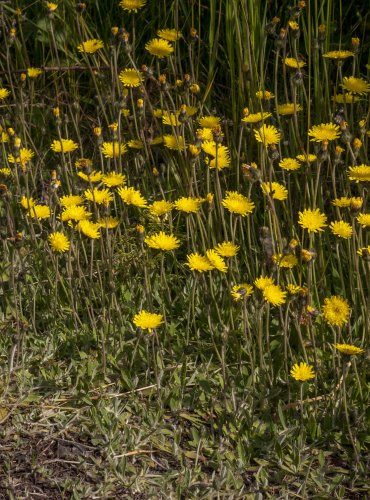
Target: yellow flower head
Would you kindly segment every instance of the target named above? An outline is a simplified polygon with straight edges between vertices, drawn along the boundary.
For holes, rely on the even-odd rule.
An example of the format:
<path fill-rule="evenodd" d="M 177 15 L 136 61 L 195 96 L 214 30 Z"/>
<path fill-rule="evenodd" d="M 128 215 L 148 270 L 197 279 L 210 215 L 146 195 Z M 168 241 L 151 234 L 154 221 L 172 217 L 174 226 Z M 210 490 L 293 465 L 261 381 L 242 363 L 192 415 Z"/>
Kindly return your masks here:
<path fill-rule="evenodd" d="M 360 99 L 359 97 L 354 94 L 350 93 L 344 93 L 342 94 L 337 94 L 334 96 L 333 96 L 332 100 L 337 103 L 341 103 L 352 104 L 359 101 Z"/>
<path fill-rule="evenodd" d="M 136 87 L 140 86 L 143 80 L 143 77 L 141 72 L 137 71 L 134 69 L 126 69 L 122 71 L 121 71 L 119 75 L 119 79 L 123 85 L 123 86 L 128 87 Z"/>
<path fill-rule="evenodd" d="M 219 117 L 215 116 L 204 116 L 199 119 L 199 123 L 201 127 L 206 128 L 212 129 L 221 125 L 221 120 Z"/>
<path fill-rule="evenodd" d="M 175 42 L 179 40 L 182 36 L 181 32 L 175 29 L 162 29 L 157 31 L 157 36 L 163 39 L 171 42 Z"/>
<path fill-rule="evenodd" d="M 127 11 L 132 12 L 138 12 L 136 11 L 146 5 L 147 0 L 121 0 L 119 6 L 120 4 L 120 7 Z"/>
<path fill-rule="evenodd" d="M 127 148 L 125 144 L 117 142 L 103 142 L 101 149 L 103 155 L 107 158 L 116 158 L 120 156 L 125 154 L 127 152 Z"/>
<path fill-rule="evenodd" d="M 351 198 L 343 197 L 335 199 L 332 202 L 333 205 L 341 208 L 345 208 L 350 207 L 351 203 Z"/>
<path fill-rule="evenodd" d="M 262 291 L 267 287 L 274 284 L 274 279 L 270 277 L 267 277 L 261 276 L 255 280 L 254 283 L 257 288 Z"/>
<path fill-rule="evenodd" d="M 100 226 L 102 228 L 112 229 L 116 228 L 119 224 L 119 219 L 115 217 L 109 216 L 110 217 L 101 218 L 97 220 L 97 222 Z"/>
<path fill-rule="evenodd" d="M 99 223 L 94 223 L 86 219 L 85 219 L 78 221 L 77 229 L 81 232 L 86 236 L 92 239 L 99 239 L 101 236 L 99 229 L 101 227 Z"/>
<path fill-rule="evenodd" d="M 294 58 L 285 58 L 283 61 L 285 65 L 291 68 L 295 69 L 299 69 L 307 65 L 306 64 L 304 61 L 300 61 Z"/>
<path fill-rule="evenodd" d="M 353 232 L 352 227 L 349 223 L 342 221 L 333 221 L 335 222 L 331 222 L 330 226 L 329 226 L 333 234 L 339 237 L 344 239 L 348 239 L 351 238 Z"/>
<path fill-rule="evenodd" d="M 107 189 L 97 189 L 93 188 L 95 189 L 89 189 L 85 191 L 84 195 L 86 200 L 91 201 L 95 203 L 100 205 L 101 204 L 107 206 L 109 205 L 110 201 L 114 200 L 113 199 L 113 194 Z"/>
<path fill-rule="evenodd" d="M 334 347 L 339 351 L 344 354 L 349 355 L 355 355 L 360 354 L 364 352 L 364 349 L 358 347 L 350 344 L 334 344 Z"/>
<path fill-rule="evenodd" d="M 0 101 L 4 100 L 5 99 L 9 96 L 10 92 L 10 91 L 4 88 L 0 88 Z"/>
<path fill-rule="evenodd" d="M 290 171 L 298 170 L 301 166 L 301 164 L 296 159 L 292 158 L 283 158 L 279 163 L 279 165 L 282 169 Z"/>
<path fill-rule="evenodd" d="M 337 51 L 330 51 L 324 54 L 323 53 L 323 57 L 333 59 L 345 59 L 349 57 L 354 56 L 354 53 L 350 51 L 346 50 L 341 50 Z"/>
<path fill-rule="evenodd" d="M 27 196 L 23 196 L 20 202 L 20 203 L 23 208 L 28 210 L 36 205 L 36 203 L 32 197 L 30 198 L 25 197 Z"/>
<path fill-rule="evenodd" d="M 216 246 L 214 249 L 221 257 L 233 257 L 239 252 L 240 248 L 240 246 L 236 245 L 233 243 L 229 241 L 224 241 Z"/>
<path fill-rule="evenodd" d="M 42 70 L 39 68 L 35 68 L 31 67 L 27 69 L 27 76 L 30 78 L 37 78 L 41 73 L 42 75 Z"/>
<path fill-rule="evenodd" d="M 358 94 L 362 95 L 367 93 L 370 92 L 370 84 L 366 82 L 366 80 L 352 76 L 348 77 L 344 77 L 342 87 L 346 90 L 351 93 Z"/>
<path fill-rule="evenodd" d="M 214 268 L 224 273 L 226 273 L 228 269 L 228 268 L 223 259 L 216 251 L 211 249 L 206 251 L 206 256 L 213 268 Z"/>
<path fill-rule="evenodd" d="M 35 154 L 31 149 L 21 148 L 19 152 L 19 156 L 15 157 L 11 154 L 8 155 L 8 159 L 9 163 L 14 163 L 22 165 L 20 166 L 25 166 L 34 156 Z"/>
<path fill-rule="evenodd" d="M 0 174 L 6 177 L 9 177 L 11 174 L 11 169 L 6 167 L 2 168 L 0 168 Z"/>
<path fill-rule="evenodd" d="M 287 199 L 288 195 L 288 190 L 282 185 L 276 182 L 265 182 L 261 184 L 261 186 L 262 190 L 265 195 L 269 194 L 272 198 L 281 201 Z"/>
<path fill-rule="evenodd" d="M 32 218 L 38 219 L 39 220 L 48 218 L 51 216 L 51 212 L 49 207 L 45 205 L 41 205 L 35 204 L 28 211 L 28 215 Z"/>
<path fill-rule="evenodd" d="M 273 260 L 279 267 L 284 268 L 291 269 L 296 265 L 298 264 L 298 260 L 296 256 L 292 254 L 285 255 L 278 253 L 280 254 L 274 254 L 272 258 Z"/>
<path fill-rule="evenodd" d="M 358 182 L 370 182 L 370 166 L 363 164 L 359 166 L 349 167 L 348 174 L 350 180 Z"/>
<path fill-rule="evenodd" d="M 118 189 L 118 193 L 122 200 L 128 205 L 132 205 L 136 206 L 140 208 L 143 208 L 147 206 L 147 202 L 141 194 L 139 190 L 136 190 L 132 187 L 121 187 Z"/>
<path fill-rule="evenodd" d="M 145 237 L 144 242 L 151 248 L 157 249 L 163 251 L 169 251 L 177 249 L 180 245 L 180 241 L 172 234 L 166 234 L 162 231 L 159 232 L 150 236 Z"/>
<path fill-rule="evenodd" d="M 370 227 L 370 213 L 361 213 L 357 216 L 357 220 L 362 227 L 363 228 L 365 228 Z"/>
<path fill-rule="evenodd" d="M 54 232 L 49 235 L 48 238 L 49 243 L 52 249 L 52 251 L 62 253 L 68 251 L 70 247 L 70 243 L 68 237 L 62 233 L 60 232 Z"/>
<path fill-rule="evenodd" d="M 214 267 L 208 259 L 207 257 L 203 256 L 198 253 L 193 253 L 189 255 L 187 255 L 187 261 L 188 261 L 185 265 L 189 267 L 192 271 L 204 272 L 212 270 Z"/>
<path fill-rule="evenodd" d="M 186 148 L 186 144 L 183 137 L 182 136 L 172 135 L 164 135 L 163 138 L 165 147 L 172 150 L 176 150 L 180 151 L 185 149 Z"/>
<path fill-rule="evenodd" d="M 134 325 L 143 330 L 147 330 L 150 332 L 159 326 L 164 323 L 163 314 L 157 314 L 149 312 L 142 310 L 134 316 L 133 321 Z"/>
<path fill-rule="evenodd" d="M 256 113 L 251 113 L 244 117 L 242 120 L 243 123 L 257 123 L 266 119 L 272 116 L 271 113 L 265 112 L 260 112 Z"/>
<path fill-rule="evenodd" d="M 86 174 L 82 172 L 78 172 L 78 175 L 79 177 L 87 182 L 95 183 L 100 182 L 103 176 L 102 172 L 98 171 L 92 171 L 91 173 L 87 174 Z"/>
<path fill-rule="evenodd" d="M 292 370 L 291 368 L 290 374 L 295 380 L 303 382 L 311 379 L 315 378 L 315 373 L 312 366 L 304 362 L 301 362 L 301 363 L 293 365 Z"/>
<path fill-rule="evenodd" d="M 253 287 L 250 285 L 246 283 L 242 283 L 240 284 L 234 285 L 231 290 L 231 295 L 234 301 L 239 301 L 243 299 L 247 299 L 249 296 L 253 294 Z"/>
<path fill-rule="evenodd" d="M 168 57 L 174 50 L 173 46 L 166 40 L 159 38 L 155 38 L 151 40 L 145 45 L 145 48 L 150 54 L 159 58 L 161 58 Z"/>
<path fill-rule="evenodd" d="M 286 299 L 287 292 L 283 291 L 279 285 L 272 284 L 267 286 L 263 289 L 263 296 L 266 301 L 275 306 L 279 306 L 285 303 Z"/>
<path fill-rule="evenodd" d="M 309 130 L 308 135 L 312 137 L 311 141 L 320 142 L 325 141 L 323 140 L 331 141 L 338 138 L 340 135 L 340 128 L 337 124 L 327 123 L 325 124 L 315 125 Z"/>
<path fill-rule="evenodd" d="M 52 144 L 51 145 L 50 149 L 57 153 L 67 153 L 75 151 L 78 147 L 78 144 L 73 141 L 74 140 L 68 139 L 62 139 L 60 140 L 54 140 Z"/>
<path fill-rule="evenodd" d="M 240 193 L 236 192 L 227 191 L 225 199 L 222 200 L 222 205 L 226 208 L 232 213 L 234 213 L 243 216 L 243 217 L 249 215 L 253 210 L 256 205 L 246 197 Z"/>
<path fill-rule="evenodd" d="M 309 163 L 311 163 L 317 160 L 317 156 L 313 154 L 302 154 L 296 156 L 296 159 L 302 162 Z"/>
<path fill-rule="evenodd" d="M 326 223 L 327 219 L 326 215 L 321 213 L 318 208 L 314 210 L 309 209 L 305 209 L 303 212 L 299 212 L 299 218 L 298 223 L 305 229 L 307 229 L 309 233 L 314 232 L 323 231 L 323 228 L 327 225 Z"/>
<path fill-rule="evenodd" d="M 277 129 L 273 126 L 267 125 L 263 125 L 259 128 L 260 129 L 254 130 L 255 136 L 257 141 L 263 143 L 266 148 L 268 145 L 277 144 L 280 140 L 280 134 Z"/>
<path fill-rule="evenodd" d="M 84 201 L 83 197 L 79 195 L 65 195 L 60 198 L 60 202 L 62 206 L 64 208 L 75 205 L 81 205 Z"/>
<path fill-rule="evenodd" d="M 174 202 L 174 205 L 177 210 L 182 211 L 188 213 L 196 213 L 200 210 L 201 204 L 204 200 L 197 198 L 185 197 L 183 197 Z"/>
<path fill-rule="evenodd" d="M 78 51 L 81 52 L 91 54 L 95 53 L 98 50 L 104 47 L 104 43 L 99 39 L 89 39 L 82 43 L 77 46 Z"/>
<path fill-rule="evenodd" d="M 126 180 L 126 176 L 123 174 L 115 172 L 110 172 L 102 176 L 102 181 L 104 185 L 111 188 L 112 187 L 116 187 L 125 184 Z"/>
<path fill-rule="evenodd" d="M 290 103 L 286 103 L 284 104 L 278 105 L 276 109 L 277 113 L 284 116 L 285 115 L 290 115 L 303 110 L 302 106 L 299 104 Z"/>
<path fill-rule="evenodd" d="M 339 296 L 332 296 L 329 298 L 325 298 L 324 302 L 323 311 L 323 316 L 326 322 L 332 325 L 341 327 L 348 322 L 350 313 L 350 309 L 347 301 Z"/>
<path fill-rule="evenodd" d="M 154 201 L 148 208 L 151 214 L 156 216 L 159 217 L 164 215 L 168 213 L 173 209 L 174 205 L 174 203 L 169 202 L 165 200 L 160 200 L 158 201 Z"/>
<path fill-rule="evenodd" d="M 47 2 L 47 7 L 50 12 L 54 12 L 58 7 L 58 4 L 51 2 Z"/>
<path fill-rule="evenodd" d="M 64 211 L 61 213 L 60 218 L 63 221 L 73 221 L 77 222 L 88 218 L 91 217 L 92 213 L 88 212 L 86 208 L 87 207 L 76 205 L 71 205 L 66 207 Z"/>
<path fill-rule="evenodd" d="M 131 139 L 133 140 L 128 141 L 127 146 L 133 149 L 144 149 L 144 144 L 141 140 L 135 139 Z"/>
<path fill-rule="evenodd" d="M 180 125 L 181 124 L 178 113 L 177 114 L 166 112 L 168 111 L 164 111 L 162 117 L 162 123 L 165 125 L 173 126 L 175 127 Z"/>
<path fill-rule="evenodd" d="M 271 92 L 266 90 L 264 91 L 260 90 L 256 92 L 256 97 L 261 100 L 270 100 L 274 98 L 276 96 Z"/>

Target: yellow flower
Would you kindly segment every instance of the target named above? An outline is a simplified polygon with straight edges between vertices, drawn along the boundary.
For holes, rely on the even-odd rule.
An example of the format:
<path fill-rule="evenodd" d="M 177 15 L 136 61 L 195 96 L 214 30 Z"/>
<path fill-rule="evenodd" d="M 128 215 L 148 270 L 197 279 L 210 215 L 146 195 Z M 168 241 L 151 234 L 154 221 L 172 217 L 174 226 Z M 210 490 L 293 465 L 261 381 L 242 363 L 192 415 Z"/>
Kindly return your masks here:
<path fill-rule="evenodd" d="M 270 277 L 267 277 L 261 276 L 255 280 L 254 283 L 255 285 L 258 289 L 263 291 L 265 288 L 274 284 L 274 279 Z"/>
<path fill-rule="evenodd" d="M 334 59 L 344 59 L 349 57 L 354 56 L 354 53 L 350 51 L 346 50 L 341 50 L 337 51 L 330 51 L 324 54 L 323 53 L 323 57 Z"/>
<path fill-rule="evenodd" d="M 39 68 L 35 68 L 31 67 L 27 69 L 27 76 L 30 78 L 35 78 L 42 74 L 42 70 Z"/>
<path fill-rule="evenodd" d="M 85 206 L 71 205 L 66 207 L 64 211 L 61 213 L 60 218 L 63 221 L 73 221 L 77 222 L 88 218 L 91 217 L 92 213 L 88 212 Z"/>
<path fill-rule="evenodd" d="M 196 135 L 197 139 L 204 141 L 214 142 L 213 140 L 213 136 L 212 129 L 203 127 L 205 128 L 200 128 L 196 130 Z"/>
<path fill-rule="evenodd" d="M 251 113 L 246 116 L 242 119 L 242 122 L 247 123 L 257 123 L 266 119 L 271 116 L 272 116 L 271 113 L 265 112 L 260 112 L 256 113 Z"/>
<path fill-rule="evenodd" d="M 204 116 L 199 119 L 199 123 L 201 127 L 206 128 L 212 129 L 221 125 L 221 120 L 219 117 L 215 116 Z"/>
<path fill-rule="evenodd" d="M 58 4 L 51 2 L 47 2 L 47 7 L 50 12 L 54 12 L 58 7 Z"/>
<path fill-rule="evenodd" d="M 234 301 L 237 301 L 248 298 L 249 296 L 253 294 L 253 287 L 250 285 L 246 283 L 242 283 L 233 286 L 231 291 L 231 295 Z"/>
<path fill-rule="evenodd" d="M 277 113 L 281 115 L 290 115 L 303 110 L 302 106 L 299 104 L 290 103 L 286 103 L 284 104 L 278 105 L 276 109 Z"/>
<path fill-rule="evenodd" d="M 337 103 L 344 103 L 351 104 L 359 101 L 360 99 L 359 97 L 354 94 L 348 93 L 344 93 L 342 94 L 337 94 L 334 96 L 333 96 L 332 100 Z"/>
<path fill-rule="evenodd" d="M 6 132 L 2 131 L 0 135 L 0 143 L 5 143 L 9 141 L 9 136 Z"/>
<path fill-rule="evenodd" d="M 75 163 L 76 168 L 81 169 L 92 167 L 92 162 L 90 159 L 84 158 L 79 158 Z"/>
<path fill-rule="evenodd" d="M 70 247 L 70 243 L 68 237 L 62 233 L 60 232 L 53 232 L 55 233 L 51 233 L 48 237 L 48 240 L 52 249 L 52 251 L 62 253 L 68 251 Z"/>
<path fill-rule="evenodd" d="M 260 90 L 255 93 L 256 97 L 261 100 L 270 100 L 274 98 L 276 96 L 271 92 L 266 90 L 264 91 L 262 91 Z"/>
<path fill-rule="evenodd" d="M 362 228 L 365 228 L 370 227 L 370 213 L 364 214 L 366 213 L 360 213 L 357 217 L 357 221 L 361 224 Z"/>
<path fill-rule="evenodd" d="M 364 352 L 364 349 L 358 347 L 353 345 L 347 344 L 334 344 L 334 347 L 339 351 L 344 354 L 349 355 L 355 355 L 360 354 Z"/>
<path fill-rule="evenodd" d="M 11 174 L 11 169 L 6 167 L 2 168 L 0 168 L 0 174 L 1 174 L 6 177 L 9 177 Z"/>
<path fill-rule="evenodd" d="M 333 234 L 341 238 L 345 239 L 349 239 L 352 235 L 353 231 L 351 226 L 349 223 L 342 221 L 335 221 L 330 223 L 330 228 Z"/>
<path fill-rule="evenodd" d="M 350 207 L 351 203 L 351 198 L 343 197 L 335 199 L 332 202 L 333 205 L 341 208 L 345 208 Z"/>
<path fill-rule="evenodd" d="M 90 39 L 83 42 L 77 46 L 78 51 L 81 52 L 91 54 L 95 53 L 98 50 L 104 47 L 104 43 L 99 39 Z"/>
<path fill-rule="evenodd" d="M 93 188 L 95 189 L 89 189 L 85 191 L 84 195 L 86 200 L 94 202 L 98 204 L 102 204 L 108 206 L 111 200 L 112 202 L 113 198 L 113 194 L 107 189 L 97 189 Z"/>
<path fill-rule="evenodd" d="M 370 92 L 370 84 L 365 81 L 364 79 L 351 76 L 349 77 L 344 77 L 342 87 L 349 92 L 362 95 L 367 93 Z"/>
<path fill-rule="evenodd" d="M 262 190 L 265 195 L 269 194 L 272 198 L 281 201 L 287 199 L 288 195 L 288 190 L 282 185 L 276 182 L 265 182 L 261 184 L 261 186 Z"/>
<path fill-rule="evenodd" d="M 223 259 L 216 251 L 211 249 L 206 251 L 206 256 L 213 268 L 217 269 L 221 272 L 226 273 L 228 269 L 228 268 Z"/>
<path fill-rule="evenodd" d="M 0 101 L 4 100 L 5 99 L 9 96 L 10 92 L 10 91 L 4 88 L 0 88 Z"/>
<path fill-rule="evenodd" d="M 180 125 L 181 123 L 179 120 L 178 116 L 179 116 L 177 112 L 177 114 L 166 112 L 168 111 L 164 111 L 162 117 L 162 122 L 164 125 L 168 125 L 173 126 L 175 127 Z"/>
<path fill-rule="evenodd" d="M 74 140 L 68 139 L 62 139 L 60 140 L 54 140 L 52 144 L 51 145 L 50 149 L 57 153 L 67 153 L 75 151 L 78 147 L 78 144 L 73 141 Z"/>
<path fill-rule="evenodd" d="M 144 144 L 141 140 L 135 139 L 131 139 L 127 144 L 127 146 L 133 149 L 144 149 Z"/>
<path fill-rule="evenodd" d="M 292 370 L 291 368 L 290 374 L 295 380 L 303 382 L 311 379 L 315 378 L 315 373 L 312 366 L 304 362 L 299 363 L 301 364 L 297 364 L 293 365 Z"/>
<path fill-rule="evenodd" d="M 286 287 L 287 290 L 290 295 L 295 295 L 301 292 L 302 288 L 302 287 L 299 286 L 294 284 L 287 284 Z"/>
<path fill-rule="evenodd" d="M 188 261 L 185 265 L 187 266 L 193 271 L 203 272 L 212 270 L 214 268 L 210 261 L 209 262 L 208 258 L 197 253 L 193 253 L 189 255 L 187 255 L 187 259 Z"/>
<path fill-rule="evenodd" d="M 267 125 L 262 125 L 259 129 L 255 130 L 254 129 L 255 136 L 257 141 L 263 143 L 266 148 L 269 145 L 276 144 L 279 142 L 280 138 L 280 134 L 277 129 L 273 126 Z"/>
<path fill-rule="evenodd" d="M 151 214 L 156 216 L 159 217 L 168 213 L 173 209 L 174 205 L 174 204 L 165 200 L 160 200 L 152 203 L 148 208 Z"/>
<path fill-rule="evenodd" d="M 283 61 L 285 65 L 291 68 L 295 69 L 299 69 L 307 65 L 306 64 L 304 61 L 300 61 L 294 58 L 285 58 Z"/>
<path fill-rule="evenodd" d="M 292 254 L 284 255 L 280 253 L 278 254 L 274 254 L 272 258 L 273 260 L 279 267 L 284 268 L 291 269 L 296 265 L 298 264 L 298 260 L 296 256 Z"/>
<path fill-rule="evenodd" d="M 296 156 L 296 159 L 302 162 L 311 163 L 316 160 L 317 160 L 317 156 L 313 154 L 302 154 Z"/>
<path fill-rule="evenodd" d="M 243 217 L 249 215 L 253 210 L 256 205 L 247 198 L 241 194 L 236 192 L 227 191 L 225 199 L 222 200 L 222 205 L 226 208 L 232 213 L 234 213 L 243 216 Z"/>
<path fill-rule="evenodd" d="M 143 330 L 148 330 L 150 333 L 154 329 L 164 323 L 163 314 L 158 314 L 152 313 L 142 310 L 135 315 L 133 321 L 134 325 Z"/>
<path fill-rule="evenodd" d="M 60 202 L 62 206 L 66 208 L 67 207 L 75 205 L 79 205 L 83 203 L 84 201 L 84 199 L 79 195 L 65 195 L 60 198 Z"/>
<path fill-rule="evenodd" d="M 301 166 L 301 165 L 296 159 L 292 158 L 283 158 L 279 163 L 279 165 L 282 169 L 290 171 L 298 170 Z"/>
<path fill-rule="evenodd" d="M 162 29 L 157 31 L 157 36 L 163 39 L 171 42 L 175 42 L 179 40 L 182 36 L 181 32 L 175 29 Z"/>
<path fill-rule="evenodd" d="M 352 211 L 357 211 L 361 209 L 363 205 L 363 199 L 360 197 L 351 197 L 350 202 L 350 207 Z"/>
<path fill-rule="evenodd" d="M 119 79 L 123 85 L 123 86 L 128 87 L 136 87 L 140 86 L 143 80 L 142 73 L 133 69 L 126 69 L 122 71 L 121 71 L 119 75 Z"/>
<path fill-rule="evenodd" d="M 21 148 L 19 152 L 19 156 L 15 157 L 11 154 L 8 155 L 8 159 L 9 163 L 16 163 L 22 165 L 20 166 L 24 166 L 34 157 L 34 153 L 31 149 Z"/>
<path fill-rule="evenodd" d="M 89 174 L 86 174 L 82 172 L 78 172 L 78 176 L 87 182 L 96 183 L 96 182 L 100 182 L 103 176 L 102 172 L 98 171 L 93 171 Z"/>
<path fill-rule="evenodd" d="M 312 137 L 311 141 L 320 142 L 325 141 L 323 140 L 331 141 L 338 138 L 340 135 L 340 128 L 337 124 L 327 123 L 325 124 L 315 125 L 309 130 L 308 135 Z"/>
<path fill-rule="evenodd" d="M 102 181 L 105 186 L 112 187 L 120 186 L 126 183 L 126 176 L 123 174 L 115 172 L 110 172 L 102 176 Z"/>
<path fill-rule="evenodd" d="M 324 302 L 323 311 L 323 316 L 326 322 L 332 325 L 340 327 L 348 322 L 350 313 L 350 309 L 347 301 L 339 296 L 332 296 L 329 298 L 325 298 Z"/>
<path fill-rule="evenodd" d="M 86 236 L 92 239 L 99 239 L 101 236 L 99 229 L 100 229 L 100 224 L 98 223 L 94 223 L 86 219 L 79 221 L 77 226 L 78 230 L 84 234 Z"/>
<path fill-rule="evenodd" d="M 130 12 L 137 12 L 137 10 L 141 8 L 145 5 L 147 0 L 121 0 L 119 4 L 121 8 Z"/>
<path fill-rule="evenodd" d="M 127 148 L 125 144 L 117 142 L 103 142 L 101 149 L 103 155 L 107 158 L 116 158 L 120 156 L 125 154 L 127 152 Z"/>
<path fill-rule="evenodd" d="M 360 248 L 357 250 L 357 254 L 364 258 L 369 258 L 370 256 L 370 245 L 367 247 Z"/>
<path fill-rule="evenodd" d="M 263 289 L 263 296 L 266 301 L 275 306 L 279 306 L 285 303 L 286 299 L 287 292 L 283 291 L 279 285 L 272 284 L 267 286 Z"/>
<path fill-rule="evenodd" d="M 350 167 L 348 171 L 348 175 L 350 180 L 358 182 L 370 182 L 370 166 L 363 164 L 359 166 Z"/>
<path fill-rule="evenodd" d="M 326 224 L 327 217 L 321 213 L 318 208 L 314 210 L 309 209 L 305 209 L 303 212 L 299 212 L 299 218 L 298 222 L 303 228 L 308 230 L 309 233 L 314 232 L 322 231 Z"/>
<path fill-rule="evenodd" d="M 163 138 L 165 147 L 172 150 L 176 150 L 180 151 L 185 149 L 186 148 L 186 144 L 183 137 L 182 136 L 172 135 L 164 135 Z"/>
<path fill-rule="evenodd" d="M 151 40 L 145 45 L 145 48 L 150 54 L 159 58 L 168 57 L 174 50 L 173 46 L 166 40 L 164 40 L 159 38 L 155 38 Z"/>
<path fill-rule="evenodd" d="M 188 213 L 196 213 L 199 211 L 201 204 L 204 200 L 197 198 L 185 197 L 183 197 L 174 202 L 174 205 L 177 210 L 182 211 Z"/>
<path fill-rule="evenodd" d="M 157 249 L 163 251 L 169 251 L 177 249 L 180 245 L 180 241 L 172 234 L 166 234 L 162 231 L 159 232 L 150 236 L 145 237 L 144 242 L 151 248 Z"/>
<path fill-rule="evenodd" d="M 290 20 L 289 22 L 288 20 L 288 24 L 290 28 L 294 31 L 295 31 L 299 30 L 299 24 L 297 22 Z"/>
<path fill-rule="evenodd" d="M 23 196 L 20 202 L 20 203 L 23 208 L 28 210 L 36 205 L 36 203 L 32 197 L 30 198 L 25 197 L 27 196 Z"/>
<path fill-rule="evenodd" d="M 118 189 L 118 193 L 122 200 L 128 205 L 132 205 L 136 206 L 140 208 L 143 208 L 147 206 L 147 202 L 141 194 L 139 190 L 136 190 L 132 187 L 121 187 Z"/>
<path fill-rule="evenodd" d="M 102 228 L 112 229 L 116 228 L 119 224 L 119 219 L 115 217 L 109 216 L 110 217 L 102 218 L 98 219 L 97 222 L 100 226 Z"/>
<path fill-rule="evenodd" d="M 31 218 L 35 218 L 39 220 L 43 219 L 48 218 L 51 216 L 51 212 L 49 207 L 45 205 L 39 205 L 35 204 L 29 209 L 28 214 Z"/>
<path fill-rule="evenodd" d="M 216 246 L 214 249 L 220 256 L 225 257 L 233 257 L 239 252 L 240 248 L 240 246 L 236 245 L 233 243 L 229 241 L 224 241 Z"/>

